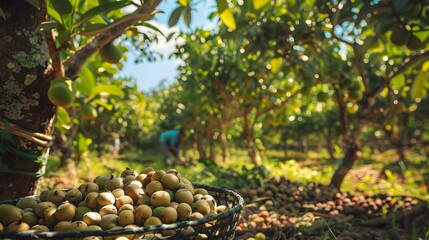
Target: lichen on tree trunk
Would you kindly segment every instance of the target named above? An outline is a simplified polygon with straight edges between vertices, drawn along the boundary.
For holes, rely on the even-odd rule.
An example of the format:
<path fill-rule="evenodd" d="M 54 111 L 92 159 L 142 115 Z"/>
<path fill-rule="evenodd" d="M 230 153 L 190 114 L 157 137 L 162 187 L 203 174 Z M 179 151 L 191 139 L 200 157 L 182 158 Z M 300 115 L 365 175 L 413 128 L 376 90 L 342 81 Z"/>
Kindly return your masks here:
<path fill-rule="evenodd" d="M 29 132 L 36 132 L 51 136 L 56 109 L 47 97 L 47 91 L 49 87 L 49 80 L 53 78 L 52 73 L 52 68 L 49 64 L 49 52 L 44 34 L 36 30 L 40 22 L 40 11 L 24 1 L 0 1 L 0 8 L 5 12 L 5 19 L 0 18 L 0 66 L 0 117 L 6 129 L 1 131 L 1 162 L 2 170 L 0 174 L 0 199 L 9 199 L 33 194 L 37 192 L 39 177 L 30 176 L 39 171 L 44 171 L 44 165 L 34 162 L 41 158 L 47 159 L 50 147 L 42 146 L 32 141 L 11 134 L 7 129 L 8 124 L 12 123 L 25 129 Z M 17 171 L 25 172 L 29 175 L 15 172 Z"/>

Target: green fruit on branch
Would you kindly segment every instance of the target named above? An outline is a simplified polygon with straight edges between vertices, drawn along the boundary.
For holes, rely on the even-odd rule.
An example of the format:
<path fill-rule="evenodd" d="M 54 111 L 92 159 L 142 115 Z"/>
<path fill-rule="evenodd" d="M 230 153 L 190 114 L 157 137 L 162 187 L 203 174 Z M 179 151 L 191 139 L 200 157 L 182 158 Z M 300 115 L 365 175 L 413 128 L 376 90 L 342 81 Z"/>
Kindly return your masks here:
<path fill-rule="evenodd" d="M 87 120 L 91 120 L 95 119 L 98 115 L 97 111 L 96 110 L 93 106 L 89 105 L 84 105 L 81 109 L 81 114 L 82 118 L 86 119 Z"/>
<path fill-rule="evenodd" d="M 50 86 L 48 90 L 48 97 L 51 102 L 55 105 L 57 106 L 66 107 L 70 105 L 74 100 L 75 99 L 76 89 L 74 85 L 72 80 L 66 77 L 58 77 L 60 78 L 56 78 L 51 81 Z"/>
<path fill-rule="evenodd" d="M 109 42 L 100 49 L 99 52 L 100 55 L 103 60 L 103 61 L 115 64 L 119 62 L 122 56 L 122 51 L 111 42 Z"/>
<path fill-rule="evenodd" d="M 423 47 L 423 43 L 422 42 L 419 38 L 414 35 L 411 35 L 407 43 L 406 44 L 407 48 L 410 50 L 418 50 L 422 48 Z"/>
<path fill-rule="evenodd" d="M 327 101 L 329 96 L 327 92 L 321 91 L 319 93 L 318 91 L 317 97 L 317 101 L 321 102 L 325 102 Z"/>
<path fill-rule="evenodd" d="M 405 29 L 399 27 L 395 27 L 392 31 L 392 33 L 390 37 L 391 42 L 396 45 L 398 46 L 402 46 L 407 44 L 408 41 L 410 36 L 409 32 Z"/>
<path fill-rule="evenodd" d="M 360 90 L 352 89 L 348 92 L 348 98 L 350 101 L 354 101 L 355 102 L 361 100 L 363 96 L 363 94 Z"/>

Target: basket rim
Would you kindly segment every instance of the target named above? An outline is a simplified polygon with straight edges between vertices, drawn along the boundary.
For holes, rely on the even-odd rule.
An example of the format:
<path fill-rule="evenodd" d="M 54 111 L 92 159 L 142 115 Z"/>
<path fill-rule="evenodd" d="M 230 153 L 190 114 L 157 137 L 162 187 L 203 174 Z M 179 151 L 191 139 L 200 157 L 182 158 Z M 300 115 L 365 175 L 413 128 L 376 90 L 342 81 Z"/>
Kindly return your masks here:
<path fill-rule="evenodd" d="M 42 237 L 51 239 L 52 238 L 82 237 L 89 236 L 108 236 L 126 234 L 139 234 L 162 231 L 195 226 L 214 220 L 227 218 L 237 213 L 239 213 L 244 206 L 244 199 L 239 194 L 232 190 L 225 188 L 211 186 L 197 183 L 192 186 L 204 188 L 209 191 L 229 194 L 235 198 L 236 204 L 228 210 L 224 212 L 218 213 L 215 215 L 206 216 L 200 219 L 188 221 L 182 221 L 170 224 L 164 224 L 145 227 L 115 229 L 72 232 L 56 232 L 52 231 L 46 232 L 34 230 L 30 230 L 25 232 L 0 232 L 0 238 L 6 237 L 13 238 L 38 238 Z M 18 199 L 1 201 L 0 204 L 10 204 L 15 202 L 21 198 L 16 198 Z M 39 195 L 34 195 L 32 196 L 25 196 L 28 197 L 35 197 Z"/>

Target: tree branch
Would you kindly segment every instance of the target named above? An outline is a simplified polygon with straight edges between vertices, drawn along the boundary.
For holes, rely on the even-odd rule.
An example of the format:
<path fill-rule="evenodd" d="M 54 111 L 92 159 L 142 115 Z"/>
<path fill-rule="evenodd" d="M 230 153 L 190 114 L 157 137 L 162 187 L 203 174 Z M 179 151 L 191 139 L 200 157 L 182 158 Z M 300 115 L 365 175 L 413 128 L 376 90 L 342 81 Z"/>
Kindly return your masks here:
<path fill-rule="evenodd" d="M 130 17 L 128 21 L 124 21 L 108 30 L 97 35 L 84 46 L 64 62 L 65 75 L 73 79 L 77 78 L 78 75 L 87 59 L 105 45 L 120 36 L 124 32 L 126 28 L 141 20 L 137 18 Z M 159 5 L 162 0 L 153 0 L 150 5 L 141 7 L 136 10 L 133 14 L 146 14 L 150 15 L 155 14 L 155 8 Z"/>
<path fill-rule="evenodd" d="M 64 69 L 60 58 L 59 53 L 56 48 L 55 41 L 52 30 L 48 30 L 50 31 L 45 31 L 45 37 L 47 44 L 49 52 L 50 57 L 52 60 L 53 73 L 55 77 L 63 77 L 64 75 Z M 48 21 L 48 16 L 47 12 L 46 1 L 44 0 L 39 0 L 40 11 L 37 14 L 38 19 L 39 17 L 39 22 L 43 22 Z"/>
<path fill-rule="evenodd" d="M 371 97 L 375 96 L 377 94 L 388 85 L 391 80 L 395 77 L 403 72 L 409 67 L 416 62 L 424 58 L 429 58 L 429 51 L 427 50 L 423 50 L 418 53 L 418 54 L 405 58 L 402 62 L 398 67 L 396 71 L 391 71 L 388 75 L 384 83 L 379 85 L 378 88 L 376 88 L 371 92 L 368 93 L 368 96 Z"/>

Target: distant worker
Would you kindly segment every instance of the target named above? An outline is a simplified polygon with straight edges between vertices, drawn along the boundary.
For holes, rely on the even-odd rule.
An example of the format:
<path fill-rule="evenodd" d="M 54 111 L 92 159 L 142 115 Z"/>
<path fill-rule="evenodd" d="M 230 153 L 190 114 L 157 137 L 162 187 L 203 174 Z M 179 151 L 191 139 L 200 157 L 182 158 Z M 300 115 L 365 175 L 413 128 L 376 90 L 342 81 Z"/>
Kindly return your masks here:
<path fill-rule="evenodd" d="M 171 165 L 175 165 L 179 160 L 180 162 L 180 155 L 179 150 L 181 145 L 181 141 L 185 136 L 185 131 L 183 130 L 168 130 L 163 132 L 160 136 L 159 140 L 162 144 L 162 150 L 164 163 L 166 166 L 170 165 L 169 158 L 170 160 L 170 154 L 174 156 L 173 164 Z"/>

